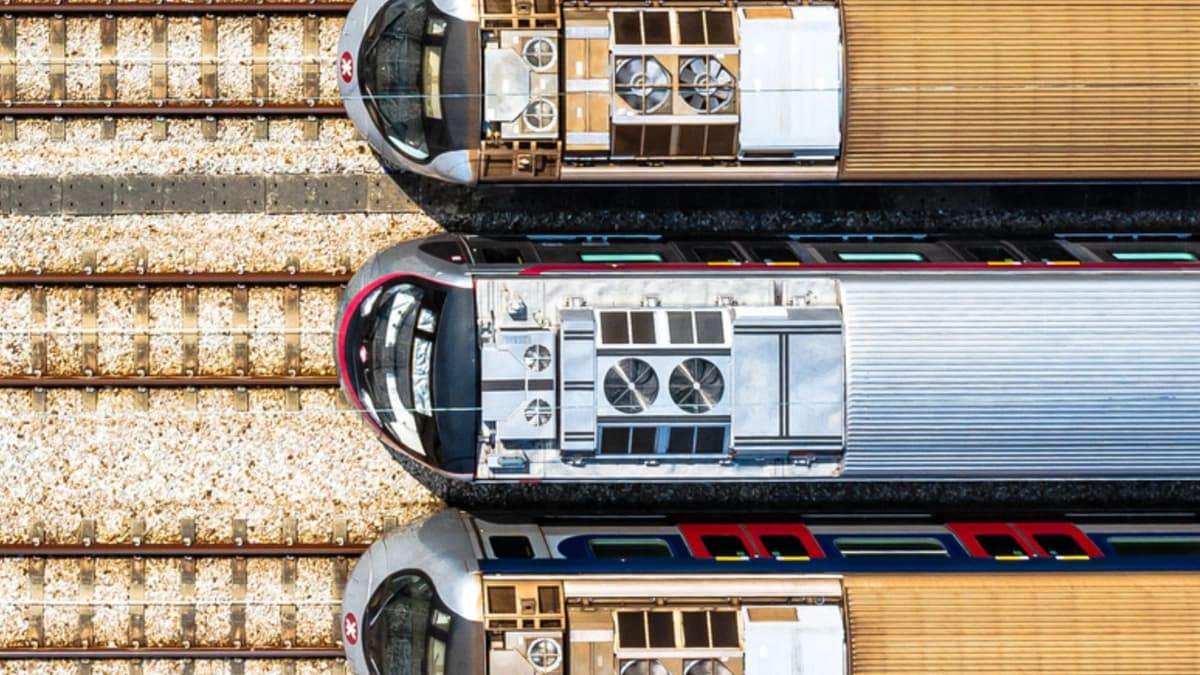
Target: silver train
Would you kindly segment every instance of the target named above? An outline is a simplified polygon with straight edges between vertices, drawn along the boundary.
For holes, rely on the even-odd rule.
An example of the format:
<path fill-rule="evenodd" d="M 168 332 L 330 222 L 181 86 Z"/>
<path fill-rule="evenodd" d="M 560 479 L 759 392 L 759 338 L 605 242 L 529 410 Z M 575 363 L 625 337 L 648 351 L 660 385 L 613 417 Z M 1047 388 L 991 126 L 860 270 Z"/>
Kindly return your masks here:
<path fill-rule="evenodd" d="M 689 521 L 666 517 L 534 518 L 523 516 L 489 519 L 448 509 L 386 535 L 364 554 L 347 580 L 342 609 L 342 640 L 349 663 L 357 675 L 921 675 L 936 673 L 1006 672 L 1017 662 L 1028 675 L 1141 674 L 1192 675 L 1200 669 L 1200 654 L 1189 641 L 1200 618 L 1200 527 L 1193 513 L 1149 517 L 1080 515 L 1036 521 L 950 521 L 915 514 L 883 518 L 808 515 L 769 521 Z"/>
<path fill-rule="evenodd" d="M 601 238 L 495 239 L 447 235 L 393 246 L 370 259 L 349 284 L 338 320 L 335 349 L 343 390 L 391 449 L 456 478 L 481 481 L 666 481 L 1054 479 L 1180 478 L 1200 476 L 1200 249 L 1192 239 L 1068 238 L 1022 241 L 975 241 L 929 238 L 856 240 L 839 238 L 726 241 Z"/>

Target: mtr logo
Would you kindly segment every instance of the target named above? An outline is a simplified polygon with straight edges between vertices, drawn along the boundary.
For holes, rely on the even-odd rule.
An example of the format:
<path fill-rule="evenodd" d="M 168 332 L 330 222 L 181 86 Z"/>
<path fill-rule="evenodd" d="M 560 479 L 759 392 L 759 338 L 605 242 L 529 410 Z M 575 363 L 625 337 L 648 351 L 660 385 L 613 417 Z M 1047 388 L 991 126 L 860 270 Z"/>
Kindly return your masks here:
<path fill-rule="evenodd" d="M 347 613 L 344 618 L 343 623 L 343 633 L 348 644 L 353 646 L 358 642 L 359 636 L 359 628 L 357 619 L 353 613 Z"/>
<path fill-rule="evenodd" d="M 344 51 L 340 57 L 339 66 L 340 75 L 343 82 L 348 84 L 353 80 L 354 72 L 354 67 L 353 58 L 349 51 Z"/>

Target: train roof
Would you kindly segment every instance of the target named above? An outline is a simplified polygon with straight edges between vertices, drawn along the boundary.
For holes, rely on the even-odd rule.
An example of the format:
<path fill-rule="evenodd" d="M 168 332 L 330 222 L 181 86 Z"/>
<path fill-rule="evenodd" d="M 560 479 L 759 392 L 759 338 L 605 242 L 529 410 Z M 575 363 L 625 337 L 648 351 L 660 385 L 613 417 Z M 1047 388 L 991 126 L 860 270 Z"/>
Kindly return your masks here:
<path fill-rule="evenodd" d="M 359 0 L 349 15 L 341 41 L 341 90 L 348 112 L 388 164 L 453 181 L 770 181 L 1196 179 L 1200 171 L 1199 122 L 1182 112 L 1200 105 L 1193 79 L 1200 11 L 1196 4 L 1134 0 L 1097 7 L 1073 0 L 1000 4 L 974 0 L 823 0 L 801 3 L 732 2 L 707 6 L 659 2 L 551 0 Z"/>

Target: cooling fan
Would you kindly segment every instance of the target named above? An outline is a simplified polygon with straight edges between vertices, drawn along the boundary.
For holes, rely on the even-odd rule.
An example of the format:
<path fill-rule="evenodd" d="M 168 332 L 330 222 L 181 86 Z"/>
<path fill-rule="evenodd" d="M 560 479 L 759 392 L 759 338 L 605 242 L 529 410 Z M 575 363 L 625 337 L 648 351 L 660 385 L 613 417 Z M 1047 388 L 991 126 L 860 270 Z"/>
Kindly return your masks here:
<path fill-rule="evenodd" d="M 720 402 L 724 389 L 723 377 L 718 367 L 706 359 L 692 358 L 682 362 L 672 371 L 668 385 L 672 400 L 685 412 L 696 414 L 707 412 Z"/>
<path fill-rule="evenodd" d="M 642 113 L 654 113 L 663 108 L 669 100 L 671 93 L 672 76 L 658 60 L 652 57 L 635 57 L 618 60 L 615 71 L 614 82 L 617 93 L 621 99 L 636 111 Z"/>
<path fill-rule="evenodd" d="M 610 367 L 605 376 L 603 385 L 606 399 L 618 411 L 631 414 L 640 413 L 654 403 L 658 393 L 659 384 L 657 376 L 651 366 L 641 359 L 627 358 Z"/>
<path fill-rule="evenodd" d="M 717 112 L 727 107 L 734 98 L 735 80 L 734 75 L 715 58 L 702 56 L 687 58 L 679 70 L 679 94 L 686 104 L 697 111 L 709 113 Z"/>

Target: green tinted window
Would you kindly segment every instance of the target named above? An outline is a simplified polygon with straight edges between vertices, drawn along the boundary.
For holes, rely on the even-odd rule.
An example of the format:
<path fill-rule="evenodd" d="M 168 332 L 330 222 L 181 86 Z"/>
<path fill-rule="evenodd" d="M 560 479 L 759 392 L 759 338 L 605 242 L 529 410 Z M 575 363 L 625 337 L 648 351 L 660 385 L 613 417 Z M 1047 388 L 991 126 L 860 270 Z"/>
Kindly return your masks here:
<path fill-rule="evenodd" d="M 835 539 L 834 543 L 844 557 L 864 556 L 923 556 L 948 557 L 948 553 L 941 541 L 931 538 L 883 537 L 847 537 Z"/>
<path fill-rule="evenodd" d="M 1108 536 L 1108 542 L 1116 553 L 1123 556 L 1200 556 L 1200 536 L 1177 536 L 1164 535 L 1160 536 Z"/>
<path fill-rule="evenodd" d="M 579 257 L 582 262 L 591 263 L 651 263 L 664 261 L 660 253 L 652 252 L 580 252 Z"/>
<path fill-rule="evenodd" d="M 607 539 L 592 539 L 589 544 L 593 556 L 602 559 L 636 559 L 659 558 L 671 558 L 672 554 L 669 546 L 665 540 L 654 538 L 637 539 L 631 538 L 611 538 Z"/>
<path fill-rule="evenodd" d="M 914 252 L 837 252 L 839 259 L 844 262 L 859 263 L 913 263 L 924 262 L 925 258 L 922 254 Z"/>
<path fill-rule="evenodd" d="M 1197 260 L 1197 255 L 1188 251 L 1110 251 L 1110 255 L 1117 261 L 1130 262 L 1191 262 Z"/>

